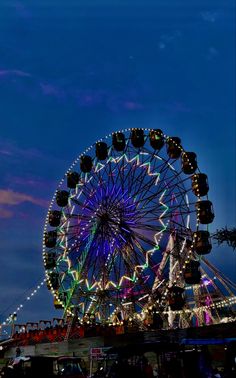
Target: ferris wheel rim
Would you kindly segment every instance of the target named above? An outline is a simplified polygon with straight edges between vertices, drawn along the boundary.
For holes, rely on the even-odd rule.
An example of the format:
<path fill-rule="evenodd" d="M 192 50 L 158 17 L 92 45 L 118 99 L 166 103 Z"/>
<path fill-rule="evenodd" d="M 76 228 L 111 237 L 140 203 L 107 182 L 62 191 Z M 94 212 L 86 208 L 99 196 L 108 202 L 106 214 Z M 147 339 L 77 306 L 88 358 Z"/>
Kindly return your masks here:
<path fill-rule="evenodd" d="M 56 194 L 60 188 L 61 188 L 66 177 L 68 173 L 72 172 L 73 168 L 79 163 L 80 158 L 89 152 L 95 147 L 98 142 L 106 141 L 107 139 L 112 137 L 113 134 L 120 132 L 131 132 L 132 130 L 141 129 L 141 130 L 151 132 L 149 131 L 153 131 L 156 129 L 148 128 L 126 128 L 128 129 L 119 130 L 109 134 L 106 136 L 100 139 L 94 143 L 75 159 L 69 168 L 66 172 L 63 178 L 60 182 L 56 191 L 55 192 L 49 207 L 49 211 L 51 210 L 55 201 Z M 48 214 L 47 216 L 44 230 L 46 231 L 47 230 L 48 218 Z M 169 137 L 168 136 L 164 134 L 165 143 Z M 185 151 L 182 146 L 180 146 L 181 152 L 185 152 Z M 196 171 L 200 172 L 198 166 Z M 129 140 L 130 138 L 131 137 L 126 138 Z M 197 223 L 197 228 L 199 224 Z M 45 244 L 43 247 L 44 247 L 45 250 Z M 170 169 L 172 169 L 171 166 Z"/>

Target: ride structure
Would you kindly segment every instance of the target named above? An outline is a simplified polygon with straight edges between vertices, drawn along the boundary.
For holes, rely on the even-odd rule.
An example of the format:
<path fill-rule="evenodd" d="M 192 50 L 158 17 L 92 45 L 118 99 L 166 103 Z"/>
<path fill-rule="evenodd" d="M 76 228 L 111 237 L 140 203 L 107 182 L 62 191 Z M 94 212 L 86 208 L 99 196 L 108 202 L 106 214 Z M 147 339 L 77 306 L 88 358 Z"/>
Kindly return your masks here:
<path fill-rule="evenodd" d="M 64 316 L 78 319 L 81 324 L 135 324 L 138 328 L 144 330 L 151 326 L 163 328 L 187 327 L 214 324 L 235 319 L 236 285 L 220 273 L 204 256 L 212 250 L 209 227 L 214 218 L 213 206 L 208 197 L 209 188 L 207 176 L 198 169 L 196 153 L 185 151 L 179 138 L 166 136 L 160 129 L 145 129 L 135 128 L 115 132 L 93 144 L 73 162 L 61 181 L 50 204 L 45 224 L 43 246 L 43 257 L 48 287 L 54 296 L 54 304 L 56 308 L 64 309 Z"/>

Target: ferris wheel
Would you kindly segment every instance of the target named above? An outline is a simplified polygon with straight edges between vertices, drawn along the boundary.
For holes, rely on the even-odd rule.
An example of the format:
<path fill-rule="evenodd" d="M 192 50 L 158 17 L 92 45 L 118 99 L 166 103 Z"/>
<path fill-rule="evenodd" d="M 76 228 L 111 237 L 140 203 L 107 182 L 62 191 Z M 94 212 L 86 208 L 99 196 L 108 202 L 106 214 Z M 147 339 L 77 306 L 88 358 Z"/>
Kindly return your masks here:
<path fill-rule="evenodd" d="M 64 308 L 64 314 L 74 314 L 81 322 L 108 323 L 118 324 L 127 321 L 132 321 L 145 328 L 151 315 L 167 327 L 185 326 L 215 322 L 221 319 L 217 305 L 221 304 L 227 290 L 232 300 L 227 305 L 233 305 L 233 293 L 230 287 L 231 283 L 219 277 L 222 288 L 217 285 L 218 274 L 213 267 L 203 256 L 212 250 L 208 226 L 214 219 L 213 205 L 208 198 L 209 185 L 206 174 L 199 171 L 195 152 L 186 152 L 182 147 L 180 138 L 167 136 L 159 129 L 146 129 L 134 128 L 115 132 L 96 142 L 76 159 L 65 174 L 54 195 L 47 214 L 44 232 L 43 255 L 48 288 L 53 292 L 55 308 Z M 214 296 L 211 292 L 210 284 L 213 288 Z"/>

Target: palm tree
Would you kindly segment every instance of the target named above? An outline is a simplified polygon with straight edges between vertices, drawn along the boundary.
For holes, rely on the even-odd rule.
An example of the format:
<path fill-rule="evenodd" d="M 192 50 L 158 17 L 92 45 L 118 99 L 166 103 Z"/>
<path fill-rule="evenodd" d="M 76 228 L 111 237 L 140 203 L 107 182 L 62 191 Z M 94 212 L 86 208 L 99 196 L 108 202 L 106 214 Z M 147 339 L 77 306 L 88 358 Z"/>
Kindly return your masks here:
<path fill-rule="evenodd" d="M 227 225 L 226 227 L 218 230 L 212 235 L 213 239 L 217 241 L 218 245 L 220 245 L 223 243 L 227 243 L 227 245 L 233 248 L 234 251 L 236 248 L 236 227 L 234 227 L 230 229 L 227 228 Z"/>

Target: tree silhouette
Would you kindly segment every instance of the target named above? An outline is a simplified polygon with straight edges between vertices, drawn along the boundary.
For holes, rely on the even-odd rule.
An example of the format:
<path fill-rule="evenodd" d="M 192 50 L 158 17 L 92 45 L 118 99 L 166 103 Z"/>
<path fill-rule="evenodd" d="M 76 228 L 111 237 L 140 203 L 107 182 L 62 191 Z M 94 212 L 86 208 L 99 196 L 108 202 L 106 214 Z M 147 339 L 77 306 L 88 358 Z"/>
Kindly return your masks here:
<path fill-rule="evenodd" d="M 227 243 L 227 245 L 233 248 L 234 251 L 236 248 L 236 228 L 234 227 L 230 229 L 227 228 L 227 225 L 226 227 L 218 230 L 216 230 L 216 233 L 212 235 L 213 239 L 217 241 L 218 245 L 220 245 L 223 243 Z"/>

